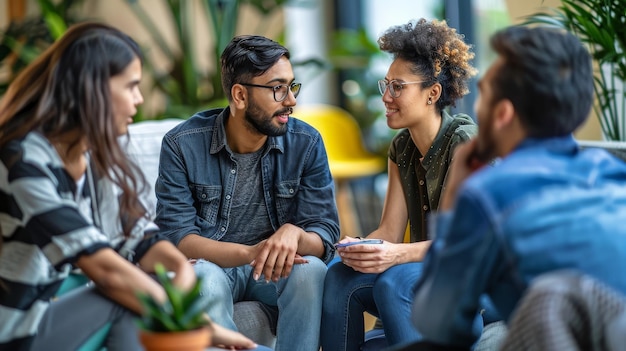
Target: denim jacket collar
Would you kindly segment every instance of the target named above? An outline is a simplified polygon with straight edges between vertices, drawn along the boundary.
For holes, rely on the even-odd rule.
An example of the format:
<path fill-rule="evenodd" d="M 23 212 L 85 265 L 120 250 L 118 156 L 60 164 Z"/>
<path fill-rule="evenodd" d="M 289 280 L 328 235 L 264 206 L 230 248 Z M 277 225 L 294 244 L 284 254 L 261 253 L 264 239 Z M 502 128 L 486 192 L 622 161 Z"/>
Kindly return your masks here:
<path fill-rule="evenodd" d="M 549 152 L 560 153 L 572 153 L 578 150 L 578 145 L 572 134 L 567 135 L 558 137 L 542 138 L 526 138 L 515 148 L 515 152 L 524 150 L 529 149 L 534 149 L 538 148 L 545 150 Z"/>
<path fill-rule="evenodd" d="M 214 124 L 212 141 L 210 149 L 210 154 L 215 154 L 224 149 L 231 151 L 227 146 L 227 142 L 225 128 L 225 120 L 230 117 L 230 107 L 225 107 L 219 114 L 216 119 Z M 269 136 L 266 142 L 267 147 L 264 155 L 268 153 L 270 150 L 275 149 L 284 154 L 284 141 L 282 137 Z"/>

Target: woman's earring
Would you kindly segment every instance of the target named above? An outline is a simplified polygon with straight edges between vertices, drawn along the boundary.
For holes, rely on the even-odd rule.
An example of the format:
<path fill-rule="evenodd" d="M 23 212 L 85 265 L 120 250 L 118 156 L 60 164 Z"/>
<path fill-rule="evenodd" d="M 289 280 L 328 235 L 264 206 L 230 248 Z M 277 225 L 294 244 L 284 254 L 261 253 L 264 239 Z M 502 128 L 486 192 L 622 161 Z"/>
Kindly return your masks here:
<path fill-rule="evenodd" d="M 427 103 L 428 105 L 432 105 L 432 99 L 433 98 L 429 97 Z"/>

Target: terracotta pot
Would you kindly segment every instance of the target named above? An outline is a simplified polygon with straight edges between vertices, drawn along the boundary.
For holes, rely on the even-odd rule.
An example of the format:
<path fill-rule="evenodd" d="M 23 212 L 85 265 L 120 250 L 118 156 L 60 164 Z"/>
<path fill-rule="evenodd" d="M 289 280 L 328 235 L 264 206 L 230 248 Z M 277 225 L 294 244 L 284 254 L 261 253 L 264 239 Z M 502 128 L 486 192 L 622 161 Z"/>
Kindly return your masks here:
<path fill-rule="evenodd" d="M 146 351 L 203 351 L 210 346 L 211 334 L 211 330 L 207 327 L 190 331 L 180 332 L 168 332 L 156 333 L 145 331 L 140 331 L 140 340 Z"/>

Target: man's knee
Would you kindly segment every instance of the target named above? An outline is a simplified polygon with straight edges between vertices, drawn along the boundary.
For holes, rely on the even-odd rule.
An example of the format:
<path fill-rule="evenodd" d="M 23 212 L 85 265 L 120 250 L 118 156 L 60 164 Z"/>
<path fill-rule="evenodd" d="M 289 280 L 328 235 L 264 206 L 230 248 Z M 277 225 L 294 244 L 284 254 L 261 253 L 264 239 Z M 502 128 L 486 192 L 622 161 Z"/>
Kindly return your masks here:
<path fill-rule="evenodd" d="M 232 296 L 229 279 L 221 267 L 215 264 L 202 259 L 199 259 L 194 265 L 194 269 L 196 274 L 199 279 L 202 279 L 201 294 L 205 295 L 209 294 L 222 301 L 226 297 Z"/>
<path fill-rule="evenodd" d="M 278 293 L 282 296 L 285 292 L 292 291 L 296 291 L 300 299 L 307 299 L 307 293 L 312 298 L 316 298 L 323 295 L 324 281 L 328 267 L 318 257 L 306 257 L 309 262 L 305 264 L 294 265 L 292 270 L 283 287 L 282 291 Z"/>
<path fill-rule="evenodd" d="M 328 268 L 323 261 L 316 257 L 310 256 L 305 256 L 309 263 L 294 265 L 290 274 L 289 279 L 301 281 L 305 284 L 308 282 L 320 282 L 320 284 L 323 284 Z"/>

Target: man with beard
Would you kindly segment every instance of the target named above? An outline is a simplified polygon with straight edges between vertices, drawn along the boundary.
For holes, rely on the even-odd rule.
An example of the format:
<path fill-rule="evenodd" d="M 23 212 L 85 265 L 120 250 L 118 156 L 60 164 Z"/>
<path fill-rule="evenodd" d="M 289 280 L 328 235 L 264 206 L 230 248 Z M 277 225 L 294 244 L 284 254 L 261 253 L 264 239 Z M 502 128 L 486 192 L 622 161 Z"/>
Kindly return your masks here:
<path fill-rule="evenodd" d="M 321 136 L 314 128 L 290 116 L 301 86 L 295 81 L 288 50 L 272 40 L 259 36 L 240 36 L 233 38 L 221 55 L 222 85 L 229 102 L 228 107 L 200 112 L 167 133 L 163 139 L 156 190 L 157 200 L 157 224 L 193 263 L 198 276 L 204 278 L 203 294 L 212 296 L 215 302 L 208 312 L 215 321 L 234 330 L 233 303 L 240 301 L 259 301 L 278 311 L 276 350 L 318 351 L 324 277 L 327 263 L 334 257 L 334 244 L 339 238 L 339 228 L 334 196 L 334 186 Z"/>
<path fill-rule="evenodd" d="M 626 293 L 626 275 L 620 267 L 626 267 L 626 226 L 622 223 L 626 217 L 626 164 L 601 149 L 581 150 L 572 134 L 587 118 L 593 102 L 593 75 L 591 58 L 581 42 L 572 34 L 554 29 L 517 26 L 504 29 L 492 36 L 491 45 L 498 56 L 479 83 L 480 96 L 476 104 L 479 132 L 476 138 L 458 147 L 450 168 L 438 214 L 433 219 L 433 242 L 427 255 L 413 306 L 413 322 L 432 347 L 409 345 L 406 350 L 434 349 L 433 345 L 443 345 L 440 349 L 467 349 L 476 341 L 472 335 L 472 325 L 482 293 L 489 295 L 500 315 L 507 321 L 535 276 L 562 269 L 572 269 L 588 275 L 622 293 Z M 499 157 L 494 167 L 479 167 L 482 163 Z"/>

